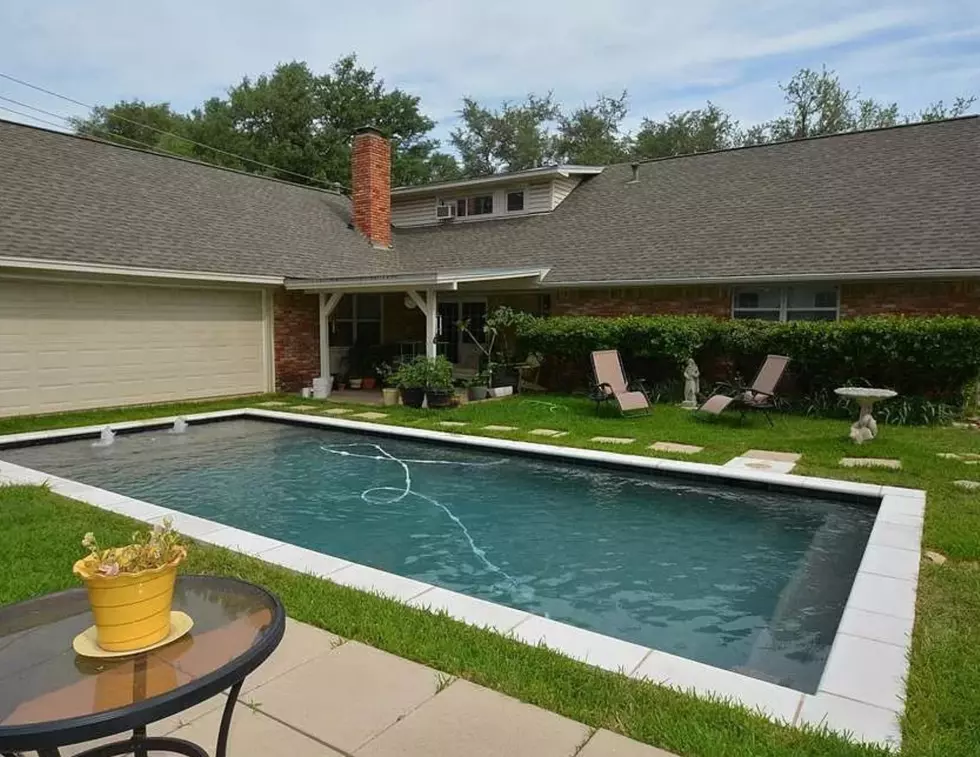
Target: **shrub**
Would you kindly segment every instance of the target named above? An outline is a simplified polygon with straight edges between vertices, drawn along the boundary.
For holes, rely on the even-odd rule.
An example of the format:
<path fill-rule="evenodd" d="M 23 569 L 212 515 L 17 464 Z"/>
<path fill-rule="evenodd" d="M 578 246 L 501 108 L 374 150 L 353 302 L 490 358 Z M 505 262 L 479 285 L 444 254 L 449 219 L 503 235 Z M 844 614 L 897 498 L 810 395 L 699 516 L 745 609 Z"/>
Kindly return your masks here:
<path fill-rule="evenodd" d="M 618 318 L 564 316 L 532 319 L 521 324 L 518 331 L 523 347 L 550 357 L 548 381 L 557 388 L 578 388 L 588 376 L 588 354 L 596 349 L 619 349 L 630 372 L 653 382 L 671 381 L 688 357 L 694 357 L 702 368 L 702 387 L 737 376 L 751 380 L 766 354 L 784 354 L 794 359 L 784 393 L 795 409 L 821 415 L 851 413 L 854 409 L 840 405 L 832 389 L 846 385 L 872 385 L 897 389 L 904 399 L 890 414 L 896 422 L 929 422 L 946 418 L 952 408 L 961 409 L 970 384 L 980 376 L 980 319 L 961 317 L 916 317 L 882 316 L 832 322 L 801 322 L 777 323 L 753 320 L 719 320 L 696 316 L 633 316 Z"/>
<path fill-rule="evenodd" d="M 417 389 L 447 390 L 452 388 L 453 365 L 447 358 L 441 355 L 431 358 L 421 355 L 416 357 L 411 361 L 400 366 L 389 378 L 390 383 L 400 388 Z"/>

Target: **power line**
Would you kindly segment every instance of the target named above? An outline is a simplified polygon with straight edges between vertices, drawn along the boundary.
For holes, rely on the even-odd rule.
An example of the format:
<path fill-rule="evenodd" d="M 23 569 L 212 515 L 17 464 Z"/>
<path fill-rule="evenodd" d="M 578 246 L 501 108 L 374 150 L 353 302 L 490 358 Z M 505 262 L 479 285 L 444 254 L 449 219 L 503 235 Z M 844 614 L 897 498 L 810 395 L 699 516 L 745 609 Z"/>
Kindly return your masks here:
<path fill-rule="evenodd" d="M 310 182 L 321 184 L 333 188 L 332 183 L 252 159 L 198 142 L 187 137 L 139 122 L 114 113 L 105 108 L 105 115 L 130 124 L 181 140 L 196 146 L 271 170 L 305 179 Z M 94 106 L 17 78 L 1 72 L 0 77 L 24 86 L 94 111 Z"/>
<path fill-rule="evenodd" d="M 39 108 L 1 95 L 0 99 L 62 120 L 68 123 L 59 124 L 6 106 L 0 106 L 4 110 L 63 130 L 71 121 L 71 117 L 66 116 Z M 126 136 L 113 133 L 99 127 L 91 127 L 96 137 L 100 131 L 112 139 L 104 139 L 100 141 L 122 140 L 156 152 L 184 157 L 176 153 L 172 153 L 150 144 Z"/>

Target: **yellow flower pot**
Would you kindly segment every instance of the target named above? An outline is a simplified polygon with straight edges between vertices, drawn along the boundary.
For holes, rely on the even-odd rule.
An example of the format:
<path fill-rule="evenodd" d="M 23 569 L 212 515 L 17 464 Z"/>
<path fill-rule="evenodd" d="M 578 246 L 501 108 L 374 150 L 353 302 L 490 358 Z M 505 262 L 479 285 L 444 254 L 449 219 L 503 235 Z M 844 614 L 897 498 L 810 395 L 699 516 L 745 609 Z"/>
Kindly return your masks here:
<path fill-rule="evenodd" d="M 107 576 L 92 572 L 92 564 L 89 558 L 78 560 L 74 565 L 73 572 L 80 576 L 85 584 L 97 631 L 98 645 L 106 651 L 119 652 L 137 650 L 155 643 L 166 637 L 170 631 L 170 617 L 177 567 L 186 555 L 186 550 L 180 547 L 180 554 L 167 565 L 129 574 L 124 573 L 113 576 Z"/>

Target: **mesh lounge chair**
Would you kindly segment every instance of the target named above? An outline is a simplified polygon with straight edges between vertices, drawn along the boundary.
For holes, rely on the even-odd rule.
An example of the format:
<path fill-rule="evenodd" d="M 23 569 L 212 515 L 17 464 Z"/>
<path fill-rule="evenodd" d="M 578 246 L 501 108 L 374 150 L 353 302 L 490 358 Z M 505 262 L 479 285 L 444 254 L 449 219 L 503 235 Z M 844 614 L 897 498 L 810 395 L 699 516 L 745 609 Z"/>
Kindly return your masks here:
<path fill-rule="evenodd" d="M 698 410 L 702 412 L 719 415 L 730 406 L 739 410 L 743 421 L 747 410 L 757 410 L 762 411 L 771 428 L 773 423 L 768 411 L 775 408 L 775 390 L 784 373 L 790 358 L 777 355 L 768 355 L 752 385 L 747 388 L 738 388 L 734 395 L 716 394 L 704 402 Z"/>
<path fill-rule="evenodd" d="M 622 414 L 633 411 L 641 411 L 650 412 L 650 403 L 647 390 L 642 381 L 628 381 L 626 376 L 619 350 L 594 351 L 591 355 L 594 379 L 590 396 L 596 403 L 597 415 L 603 403 L 615 401 Z"/>

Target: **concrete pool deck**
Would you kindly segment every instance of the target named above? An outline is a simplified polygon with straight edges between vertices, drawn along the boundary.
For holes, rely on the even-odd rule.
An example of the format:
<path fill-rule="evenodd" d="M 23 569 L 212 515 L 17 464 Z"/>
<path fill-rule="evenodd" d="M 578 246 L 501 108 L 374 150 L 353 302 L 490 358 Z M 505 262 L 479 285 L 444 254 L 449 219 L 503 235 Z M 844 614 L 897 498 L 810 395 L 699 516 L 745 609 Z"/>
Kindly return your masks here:
<path fill-rule="evenodd" d="M 283 640 L 273 655 L 246 680 L 231 725 L 228 753 L 237 757 L 262 757 L 285 754 L 295 757 L 498 757 L 672 757 L 669 753 L 604 730 L 598 730 L 510 697 L 354 641 L 348 641 L 320 629 L 289 619 Z M 195 742 L 211 751 L 217 737 L 225 695 L 221 695 L 148 727 L 150 735 L 169 735 Z M 119 737 L 62 749 L 66 756 Z"/>
<path fill-rule="evenodd" d="M 191 537 L 359 590 L 374 592 L 406 604 L 442 611 L 465 623 L 486 627 L 533 645 L 542 644 L 572 658 L 610 671 L 707 696 L 728 699 L 786 725 L 823 725 L 862 741 L 898 747 L 915 605 L 925 503 L 925 491 L 617 453 L 376 424 L 266 410 L 238 409 L 184 416 L 189 422 L 239 418 L 252 418 L 429 441 L 507 453 L 524 453 L 571 462 L 597 463 L 724 484 L 744 485 L 878 502 L 877 515 L 816 693 L 810 694 L 465 595 L 160 506 L 0 460 L 0 483 L 49 484 L 53 492 L 150 523 L 171 516 L 177 529 Z M 98 436 L 99 426 L 0 436 L 0 452 L 5 446 Z M 174 417 L 111 424 L 116 431 L 159 428 L 173 423 Z"/>

